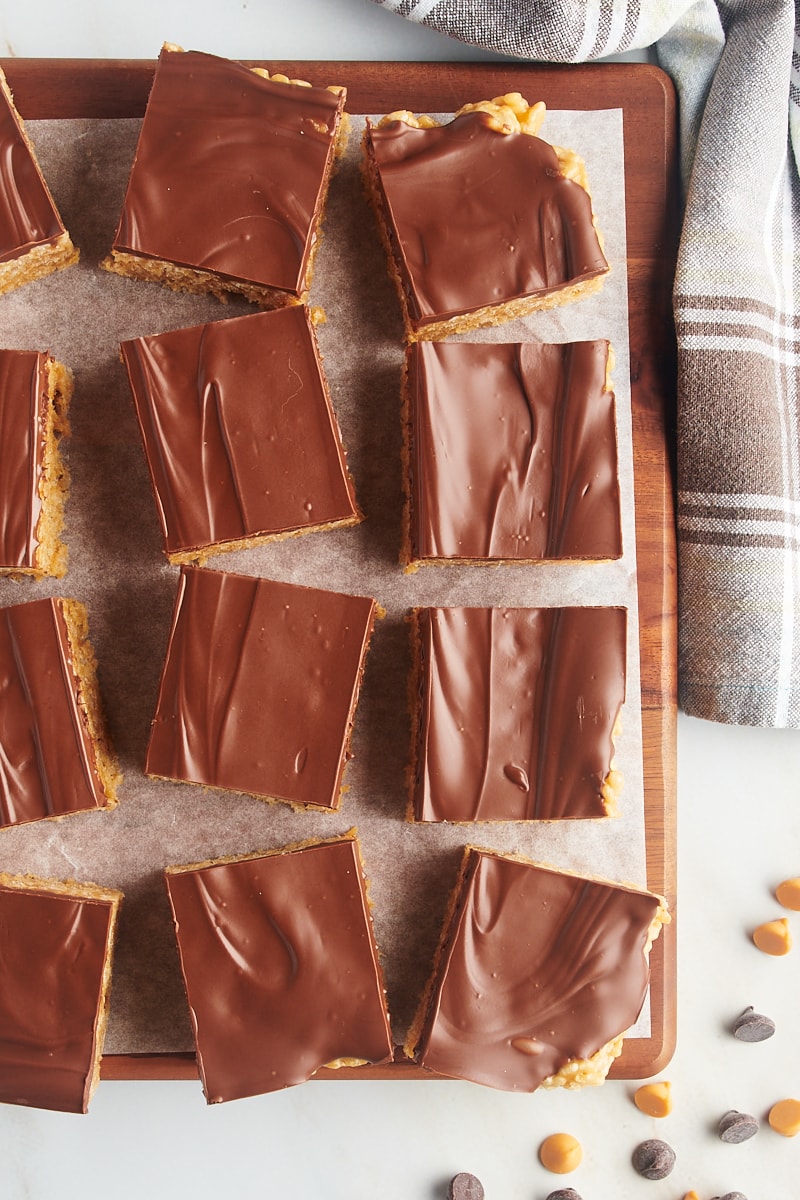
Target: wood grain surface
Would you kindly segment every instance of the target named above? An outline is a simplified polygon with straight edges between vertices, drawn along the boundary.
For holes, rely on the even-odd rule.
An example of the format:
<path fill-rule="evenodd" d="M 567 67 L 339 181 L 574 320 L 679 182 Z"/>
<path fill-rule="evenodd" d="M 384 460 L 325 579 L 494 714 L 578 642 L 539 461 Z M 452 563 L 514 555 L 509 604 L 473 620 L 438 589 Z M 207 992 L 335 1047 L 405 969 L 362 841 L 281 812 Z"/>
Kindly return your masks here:
<path fill-rule="evenodd" d="M 414 111 L 450 112 L 470 101 L 518 90 L 531 102 L 542 99 L 552 109 L 622 109 L 624 126 L 629 307 L 645 796 L 649 887 L 666 896 L 674 917 L 652 951 L 651 1036 L 629 1040 L 610 1077 L 643 1078 L 662 1071 L 673 1053 L 676 1035 L 676 557 L 673 485 L 675 374 L 671 294 L 679 214 L 676 141 L 676 103 L 671 81 L 654 66 L 634 64 L 605 64 L 558 67 L 525 64 L 263 61 L 257 65 L 320 84 L 345 84 L 350 112 L 373 113 L 408 107 Z M 148 60 L 0 60 L 24 119 L 137 117 L 143 115 L 155 64 Z M 103 1078 L 196 1078 L 194 1055 L 106 1056 L 102 1069 Z M 400 1061 L 388 1067 L 319 1072 L 320 1077 L 420 1079 L 424 1072 Z"/>

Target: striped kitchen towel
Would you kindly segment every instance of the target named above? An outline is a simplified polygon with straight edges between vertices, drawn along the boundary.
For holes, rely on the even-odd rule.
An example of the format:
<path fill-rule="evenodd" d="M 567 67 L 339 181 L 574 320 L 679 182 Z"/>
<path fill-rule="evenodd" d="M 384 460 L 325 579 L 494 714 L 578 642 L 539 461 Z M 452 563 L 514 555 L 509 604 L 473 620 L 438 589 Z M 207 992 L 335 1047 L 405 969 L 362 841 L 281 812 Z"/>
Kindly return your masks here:
<path fill-rule="evenodd" d="M 490 51 L 531 60 L 570 63 L 653 46 L 660 64 L 673 77 L 679 97 L 682 172 L 685 204 L 674 291 L 674 309 L 679 351 L 678 411 L 679 700 L 687 713 L 727 723 L 800 728 L 800 177 L 800 0 L 653 0 L 389 0 L 375 0 L 398 14 Z"/>

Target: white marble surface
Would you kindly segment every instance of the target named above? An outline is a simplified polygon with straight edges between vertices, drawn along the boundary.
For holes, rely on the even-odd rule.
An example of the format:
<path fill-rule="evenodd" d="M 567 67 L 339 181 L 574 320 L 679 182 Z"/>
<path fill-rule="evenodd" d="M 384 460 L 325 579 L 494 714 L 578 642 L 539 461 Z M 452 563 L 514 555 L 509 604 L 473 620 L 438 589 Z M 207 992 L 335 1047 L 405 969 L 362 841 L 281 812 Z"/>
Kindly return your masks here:
<path fill-rule="evenodd" d="M 280 1197 L 285 1200 L 444 1200 L 451 1175 L 467 1169 L 482 1178 L 488 1200 L 542 1200 L 557 1187 L 572 1186 L 587 1200 L 680 1200 L 691 1187 L 702 1200 L 736 1189 L 752 1200 L 790 1200 L 799 1193 L 800 1139 L 783 1139 L 765 1125 L 771 1103 L 800 1092 L 800 915 L 790 916 L 799 946 L 784 959 L 767 958 L 753 947 L 749 932 L 760 922 L 782 914 L 771 890 L 783 877 L 800 875 L 800 733 L 728 728 L 680 717 L 678 750 L 679 890 L 680 901 L 678 1050 L 662 1077 L 673 1082 L 674 1112 L 661 1122 L 641 1115 L 630 1100 L 635 1085 L 613 1081 L 594 1091 L 516 1097 L 457 1083 L 316 1082 L 276 1095 L 206 1109 L 198 1083 L 101 1082 L 87 1118 L 0 1107 L 0 1195 L 5 1200 L 71 1200 L 99 1194 L 118 1200 L 143 1197 Z M 164 40 L 235 57 L 460 60 L 485 56 L 359 0 L 251 0 L 227 5 L 214 0 L 142 0 L 126 9 L 92 0 L 30 0 L 23 5 L 0 0 L 0 56 L 153 57 Z M 584 1162 L 572 1176 L 550 1176 L 536 1161 L 541 1138 L 558 1129 L 574 1133 L 584 1144 Z M 665 1137 L 678 1153 L 673 1175 L 661 1182 L 642 1181 L 630 1167 L 630 1153 L 640 1139 Z M 762 1045 L 745 1045 L 732 1038 L 729 1024 L 748 1003 L 775 1018 L 777 1035 Z M 757 1137 L 741 1146 L 724 1145 L 715 1134 L 720 1115 L 734 1107 L 763 1121 Z"/>

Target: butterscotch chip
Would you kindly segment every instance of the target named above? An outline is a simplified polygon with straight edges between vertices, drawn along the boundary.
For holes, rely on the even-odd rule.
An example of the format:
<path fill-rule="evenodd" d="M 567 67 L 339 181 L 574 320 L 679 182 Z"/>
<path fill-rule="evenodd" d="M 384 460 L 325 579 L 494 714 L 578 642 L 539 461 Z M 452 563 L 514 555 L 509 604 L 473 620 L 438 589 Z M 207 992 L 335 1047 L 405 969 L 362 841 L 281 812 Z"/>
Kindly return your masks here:
<path fill-rule="evenodd" d="M 783 956 L 789 952 L 792 944 L 791 935 L 787 918 L 780 918 L 764 923 L 755 929 L 752 936 L 754 944 L 764 953 L 774 956 Z"/>
<path fill-rule="evenodd" d="M 800 1100 L 788 1098 L 777 1102 L 772 1107 L 768 1115 L 768 1121 L 771 1128 L 785 1137 L 795 1137 L 800 1131 Z"/>
<path fill-rule="evenodd" d="M 646 1084 L 639 1088 L 634 1095 L 634 1103 L 639 1110 L 650 1116 L 660 1118 L 666 1117 L 672 1110 L 671 1085 L 669 1081 L 660 1081 Z"/>
<path fill-rule="evenodd" d="M 568 1173 L 576 1169 L 582 1160 L 583 1154 L 580 1142 L 573 1135 L 566 1133 L 557 1133 L 549 1136 L 542 1142 L 539 1151 L 540 1162 L 549 1171 L 560 1174 Z"/>
<path fill-rule="evenodd" d="M 778 885 L 775 890 L 775 894 L 776 898 L 781 905 L 794 911 L 800 911 L 800 877 L 794 877 L 785 880 Z"/>

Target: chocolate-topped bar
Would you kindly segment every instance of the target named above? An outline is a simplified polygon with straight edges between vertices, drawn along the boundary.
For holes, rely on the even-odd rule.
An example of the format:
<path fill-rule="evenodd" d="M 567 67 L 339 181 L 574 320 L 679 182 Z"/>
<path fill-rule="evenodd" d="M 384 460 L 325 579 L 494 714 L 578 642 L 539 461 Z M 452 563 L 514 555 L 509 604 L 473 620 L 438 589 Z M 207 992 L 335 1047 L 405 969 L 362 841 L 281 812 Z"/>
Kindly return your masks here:
<path fill-rule="evenodd" d="M 182 971 L 196 1040 L 198 1067 L 208 1103 L 216 1103 L 277 1090 L 309 1080 L 321 1067 L 357 1066 L 391 1061 L 393 1048 L 381 971 L 357 839 L 353 832 L 342 838 L 185 867 L 169 867 L 164 875 L 174 918 Z"/>
<path fill-rule="evenodd" d="M 354 524 L 360 517 L 308 310 L 301 305 L 125 341 L 121 347 L 132 391 L 160 521 L 165 550 L 171 562 L 203 560 L 208 554 L 307 531 Z"/>
<path fill-rule="evenodd" d="M 178 290 L 213 293 L 223 298 L 231 291 L 269 308 L 303 299 L 307 293 L 330 176 L 345 134 L 344 89 L 311 86 L 208 54 L 165 45 L 159 57 L 118 226 L 105 268 L 135 278 L 158 281 Z"/>
<path fill-rule="evenodd" d="M 417 663 L 414 696 L 411 801 L 414 820 L 455 822 L 601 818 L 616 814 L 623 779 L 614 766 L 614 737 L 620 727 L 620 713 L 626 690 L 626 610 L 612 607 L 517 608 L 419 608 L 412 616 Z"/>
<path fill-rule="evenodd" d="M 404 390 L 407 478 L 402 560 L 412 567 L 423 563 L 529 561 L 553 559 L 609 560 L 622 556 L 622 544 L 615 402 L 609 379 L 609 344 L 601 340 L 565 344 L 416 342 L 407 347 Z"/>
<path fill-rule="evenodd" d="M 0 827 L 114 807 L 121 776 L 105 727 L 96 676 L 96 665 L 88 633 L 86 607 L 74 600 L 45 598 L 0 609 L 0 778 Z"/>
<path fill-rule="evenodd" d="M 0 294 L 78 262 L 79 252 L 72 244 L 38 164 L 33 146 L 14 103 L 13 96 L 4 72 L 0 68 Z"/>
<path fill-rule="evenodd" d="M 338 808 L 342 780 L 367 648 L 377 610 L 373 599 L 185 565 L 181 572 L 171 631 L 145 765 L 148 775 L 246 793 L 265 799 L 286 801 L 297 806 L 332 810 Z"/>
<path fill-rule="evenodd" d="M 536 310 L 572 301 L 598 289 L 609 269 L 597 232 L 583 161 L 571 151 L 561 150 L 536 137 L 545 114 L 544 104 L 530 106 L 518 93 L 463 107 L 446 125 L 403 111 L 387 115 L 379 124 L 368 120 L 365 137 L 367 178 L 401 303 L 408 340 L 433 339 L 519 317 Z"/>
<path fill-rule="evenodd" d="M 518 857 L 467 847 L 430 981 L 409 1035 L 405 1051 L 429 1071 L 509 1091 L 532 1092 L 540 1086 L 580 1087 L 603 1082 L 613 1061 L 621 1052 L 625 1032 L 635 1023 L 644 1002 L 649 980 L 649 951 L 662 926 L 669 918 L 663 899 L 649 892 L 532 863 Z"/>
<path fill-rule="evenodd" d="M 67 564 L 67 548 L 61 538 L 64 521 L 64 508 L 69 488 L 69 473 L 60 453 L 60 439 L 69 433 L 68 412 L 73 382 L 70 370 L 43 351 L 0 350 L 0 574 L 38 578 L 64 576 Z"/>
<path fill-rule="evenodd" d="M 0 873 L 0 1102 L 85 1114 L 98 1079 L 108 1012 L 113 947 L 122 893 L 91 884 L 46 880 Z"/>

